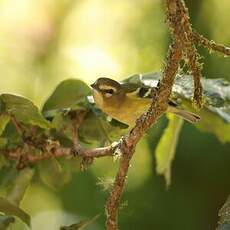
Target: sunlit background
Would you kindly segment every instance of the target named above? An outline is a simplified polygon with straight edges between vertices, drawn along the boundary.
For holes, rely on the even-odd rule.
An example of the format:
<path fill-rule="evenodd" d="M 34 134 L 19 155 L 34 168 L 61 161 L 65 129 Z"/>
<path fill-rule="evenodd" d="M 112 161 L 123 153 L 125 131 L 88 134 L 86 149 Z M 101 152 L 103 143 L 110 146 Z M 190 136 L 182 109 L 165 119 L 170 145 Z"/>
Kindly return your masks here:
<path fill-rule="evenodd" d="M 136 73 L 142 73 L 162 70 L 169 40 L 168 28 L 165 23 L 164 8 L 163 1 L 156 0 L 36 0 L 0 0 L 0 92 L 16 93 L 27 97 L 40 107 L 55 87 L 61 80 L 69 78 L 81 78 L 87 83 L 92 83 L 96 78 L 105 76 L 117 79 L 122 79 Z M 156 176 L 155 169 L 154 149 L 165 124 L 165 118 L 147 135 L 151 141 L 144 140 L 140 143 L 129 173 L 128 182 L 120 213 L 120 229 L 124 230 L 153 229 L 176 229 L 197 230 L 214 229 L 217 219 L 217 212 L 225 200 L 230 190 L 230 166 L 230 145 L 222 144 L 213 135 L 202 133 L 187 123 L 183 128 L 172 173 L 172 185 L 167 191 L 162 177 Z M 76 172 L 73 179 L 56 191 L 40 183 L 35 181 L 28 191 L 22 205 L 32 216 L 33 230 L 47 229 L 51 230 L 58 229 L 59 225 L 69 224 L 83 218 L 91 217 L 104 211 L 104 205 L 107 195 L 97 183 L 101 178 L 109 180 L 115 174 L 117 163 L 109 159 L 100 159 L 95 162 L 87 172 Z M 197 31 L 212 39 L 230 46 L 229 14 L 230 10 L 230 0 L 186 0 L 193 24 Z M 210 54 L 205 49 L 200 48 L 204 63 L 204 76 L 209 78 L 218 77 L 230 80 L 230 60 L 220 55 Z M 87 229 L 105 229 L 103 214 L 98 221 Z"/>

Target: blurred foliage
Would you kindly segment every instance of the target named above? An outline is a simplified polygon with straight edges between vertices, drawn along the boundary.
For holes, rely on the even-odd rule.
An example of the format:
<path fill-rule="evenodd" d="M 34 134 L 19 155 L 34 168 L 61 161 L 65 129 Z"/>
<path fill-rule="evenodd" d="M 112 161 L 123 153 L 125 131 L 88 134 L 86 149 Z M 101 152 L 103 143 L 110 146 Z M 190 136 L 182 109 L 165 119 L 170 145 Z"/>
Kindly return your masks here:
<path fill-rule="evenodd" d="M 55 1 L 51 0 L 2 0 L 0 6 L 0 93 L 20 94 L 20 104 L 26 96 L 33 104 L 23 101 L 32 113 L 37 114 L 34 122 L 38 125 L 43 124 L 38 128 L 42 136 L 45 131 L 46 122 L 42 121 L 37 109 L 33 109 L 34 104 L 41 108 L 49 94 L 60 81 L 69 78 L 77 78 L 89 83 L 101 76 L 108 76 L 117 79 L 121 79 L 134 73 L 158 71 L 162 68 L 168 41 L 167 27 L 164 22 L 164 10 L 162 1 L 158 0 L 128 1 L 83 0 L 78 1 L 66 0 Z M 146 136 L 145 140 L 141 143 L 133 159 L 123 202 L 128 201 L 128 206 L 121 209 L 121 229 L 184 229 L 193 230 L 214 229 L 216 225 L 218 209 L 222 206 L 230 190 L 229 145 L 221 143 L 211 134 L 202 132 L 187 123 L 182 128 L 172 169 L 172 185 L 166 192 L 164 183 L 155 173 L 155 161 L 152 152 L 168 122 L 163 117 Z M 81 220 L 87 219 L 104 210 L 104 205 L 107 194 L 96 187 L 97 177 L 104 175 L 113 178 L 117 164 L 111 160 L 103 159 L 96 160 L 89 172 L 79 173 L 79 161 L 66 160 L 61 162 L 61 168 L 68 173 L 69 167 L 72 178 L 54 190 L 39 182 L 41 178 L 39 174 L 35 173 L 33 184 L 28 188 L 27 193 L 21 203 L 21 208 L 32 215 L 32 229 L 56 229 L 62 225 L 68 226 Z M 228 25 L 230 6 L 229 0 L 221 0 L 197 1 L 186 0 L 193 24 L 197 31 L 218 42 L 230 45 Z M 203 48 L 198 48 L 203 57 L 204 67 L 204 76 L 210 78 L 222 78 L 229 80 L 230 65 L 228 59 L 216 54 L 211 54 Z M 3 147 L 10 144 L 11 148 L 17 146 L 21 141 L 17 131 L 6 114 L 1 119 L 0 131 L 7 126 L 0 140 L 0 146 Z M 214 112 L 200 114 L 209 117 L 200 128 L 212 133 L 216 133 L 222 142 L 226 142 L 228 130 L 224 131 L 225 124 L 223 120 L 216 121 Z M 16 178 L 17 172 L 11 169 L 16 166 L 11 162 L 6 163 L 1 156 L 0 161 L 1 170 L 0 174 L 1 194 L 6 195 L 6 190 Z M 101 218 L 85 229 L 104 229 L 104 218 Z M 1 216 L 1 223 L 6 226 L 13 221 L 11 216 Z M 17 219 L 13 229 L 24 230 L 26 226 L 18 224 Z M 21 119 L 27 122 L 22 128 L 27 128 L 28 119 L 21 113 Z M 14 135 L 14 141 L 9 142 L 9 135 Z M 205 124 L 207 120 L 217 125 Z M 30 136 L 30 132 L 25 135 Z"/>
<path fill-rule="evenodd" d="M 169 122 L 167 128 L 165 129 L 159 142 L 156 149 L 156 169 L 158 174 L 164 175 L 166 181 L 166 185 L 169 186 L 171 182 L 171 164 L 175 156 L 175 153 L 180 131 L 183 125 L 183 119 L 179 118 L 172 114 L 168 115 Z"/>

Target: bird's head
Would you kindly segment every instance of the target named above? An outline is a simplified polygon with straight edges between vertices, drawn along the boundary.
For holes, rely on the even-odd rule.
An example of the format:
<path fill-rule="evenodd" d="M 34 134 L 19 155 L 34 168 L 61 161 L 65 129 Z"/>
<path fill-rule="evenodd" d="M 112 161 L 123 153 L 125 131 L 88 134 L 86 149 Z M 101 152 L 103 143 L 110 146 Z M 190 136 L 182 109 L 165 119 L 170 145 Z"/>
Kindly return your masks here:
<path fill-rule="evenodd" d="M 106 104 L 112 106 L 119 106 L 123 101 L 128 93 L 135 91 L 137 89 L 137 85 L 124 83 L 120 83 L 112 79 L 108 78 L 98 78 L 91 86 L 93 89 L 93 93 L 94 99 L 96 103 L 99 107 Z"/>
<path fill-rule="evenodd" d="M 100 95 L 104 98 L 113 98 L 122 94 L 122 88 L 120 83 L 116 81 L 109 78 L 100 78 L 96 80 L 91 86 L 96 93 Z"/>

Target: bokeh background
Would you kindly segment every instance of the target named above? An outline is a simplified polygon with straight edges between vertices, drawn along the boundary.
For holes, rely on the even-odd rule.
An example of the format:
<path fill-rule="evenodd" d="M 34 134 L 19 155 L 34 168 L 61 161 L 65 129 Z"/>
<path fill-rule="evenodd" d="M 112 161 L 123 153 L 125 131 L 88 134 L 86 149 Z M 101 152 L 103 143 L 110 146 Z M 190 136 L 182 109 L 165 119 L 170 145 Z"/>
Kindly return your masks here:
<path fill-rule="evenodd" d="M 35 0 L 0 0 L 0 93 L 7 92 L 19 94 L 28 97 L 37 105 L 41 107 L 45 100 L 60 81 L 69 78 L 79 78 L 90 84 L 99 77 L 105 76 L 117 79 L 122 79 L 136 73 L 143 73 L 162 70 L 168 44 L 170 39 L 167 26 L 165 21 L 163 1 L 156 0 Z M 172 168 L 172 184 L 167 190 L 162 177 L 156 175 L 155 168 L 154 150 L 167 121 L 163 117 L 158 123 L 139 144 L 131 166 L 120 212 L 120 230 L 156 229 L 163 230 L 170 229 L 203 230 L 214 229 L 218 219 L 218 211 L 226 199 L 230 191 L 230 144 L 221 144 L 214 135 L 203 133 L 187 122 L 183 127 Z M 58 189 L 53 189 L 41 183 L 39 179 L 35 179 L 29 188 L 21 206 L 32 215 L 32 225 L 34 230 L 41 229 L 53 230 L 64 224 L 68 224 L 102 213 L 101 217 L 87 229 L 105 229 L 103 212 L 108 191 L 104 191 L 98 182 L 111 180 L 115 174 L 118 163 L 110 159 L 99 159 L 85 172 L 81 172 L 78 168 L 69 181 Z M 230 10 L 230 0 L 186 0 L 190 14 L 195 29 L 209 38 L 230 46 L 229 14 Z M 230 59 L 217 54 L 212 54 L 200 47 L 200 52 L 203 57 L 204 67 L 203 72 L 205 77 L 212 78 L 222 77 L 230 81 Z M 25 229 L 21 225 L 12 229 Z"/>

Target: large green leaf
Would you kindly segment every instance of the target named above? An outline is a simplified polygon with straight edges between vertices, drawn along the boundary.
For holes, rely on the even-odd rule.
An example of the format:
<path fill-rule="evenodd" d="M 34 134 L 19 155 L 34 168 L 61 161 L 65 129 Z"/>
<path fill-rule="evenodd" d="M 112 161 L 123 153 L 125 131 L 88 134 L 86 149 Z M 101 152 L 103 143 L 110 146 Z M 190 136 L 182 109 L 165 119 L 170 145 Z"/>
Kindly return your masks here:
<path fill-rule="evenodd" d="M 225 143 L 230 142 L 230 123 L 229 123 L 217 114 L 206 108 L 203 108 L 203 109 L 199 111 L 195 111 L 191 106 L 191 103 L 186 99 L 182 99 L 183 107 L 196 113 L 201 117 L 201 120 L 195 124 L 194 125 L 201 131 L 215 134 L 218 139 L 223 143 Z"/>
<path fill-rule="evenodd" d="M 163 175 L 164 175 L 166 182 L 167 186 L 169 186 L 171 181 L 171 165 L 173 160 L 175 156 L 175 152 L 180 132 L 181 129 L 183 124 L 183 119 L 180 118 L 172 114 L 168 114 L 169 122 L 167 128 L 165 129 L 163 134 L 157 146 L 155 154 L 156 156 L 156 169 L 158 174 Z"/>
<path fill-rule="evenodd" d="M 27 188 L 30 184 L 31 181 L 34 174 L 34 169 L 28 168 L 26 168 L 18 172 L 18 174 L 14 181 L 12 181 L 12 186 L 8 192 L 7 196 L 7 200 L 16 205 L 19 205 L 25 194 Z"/>
<path fill-rule="evenodd" d="M 39 175 L 42 182 L 49 187 L 55 190 L 59 188 L 68 182 L 71 178 L 71 173 L 69 169 L 63 166 L 61 162 L 55 158 L 52 158 L 48 161 L 42 161 L 38 163 L 38 165 Z"/>
<path fill-rule="evenodd" d="M 197 127 L 201 130 L 205 132 L 214 133 L 222 143 L 225 143 L 230 142 L 230 123 L 225 122 L 223 119 L 212 112 L 208 110 L 203 110 L 199 112 L 199 114 L 201 117 L 202 118 L 200 122 L 195 125 Z"/>
<path fill-rule="evenodd" d="M 67 138 L 72 141 L 74 134 L 75 129 L 74 128 L 73 122 L 70 115 L 67 112 L 66 114 L 64 113 L 58 112 L 54 117 L 52 121 L 52 127 L 59 133 L 55 133 L 53 132 L 56 137 L 63 138 L 61 139 Z M 57 136 L 58 135 L 60 136 Z"/>
<path fill-rule="evenodd" d="M 0 97 L 1 104 L 3 105 L 3 110 L 9 114 L 14 116 L 18 122 L 21 122 L 25 124 L 36 126 L 46 129 L 50 128 L 50 125 L 48 121 L 44 118 L 43 117 L 36 106 L 28 99 L 21 96 L 14 95 L 10 94 L 1 94 Z"/>
<path fill-rule="evenodd" d="M 230 228 L 230 196 L 229 196 L 225 203 L 222 207 L 219 212 L 219 219 L 220 217 L 218 224 L 217 230 L 229 230 Z"/>
<path fill-rule="evenodd" d="M 51 95 L 44 104 L 42 111 L 47 116 L 51 116 L 55 115 L 55 111 L 61 109 L 77 109 L 82 106 L 83 107 L 84 107 L 86 99 L 86 97 L 90 94 L 91 90 L 89 86 L 82 81 L 77 79 L 69 79 L 63 81 L 59 84 Z"/>
<path fill-rule="evenodd" d="M 0 140 L 0 148 L 4 148 L 13 149 L 17 147 L 18 146 L 23 144 L 23 140 L 21 135 L 17 130 L 14 124 L 10 121 L 5 128 L 4 132 L 3 132 L 1 137 Z"/>
<path fill-rule="evenodd" d="M 127 132 L 127 126 L 115 121 L 116 120 L 112 120 L 112 122 L 109 122 L 106 117 L 101 111 L 97 111 L 94 109 L 88 113 L 79 130 L 79 136 L 81 141 L 86 144 L 90 147 L 104 146 L 105 145 L 113 142 L 117 140 L 123 135 Z"/>
<path fill-rule="evenodd" d="M 25 223 L 29 226 L 30 226 L 30 216 L 24 211 L 7 200 L 8 199 L 2 198 L 0 196 L 0 212 L 2 212 L 6 214 L 6 215 L 10 215 L 15 216 L 19 218 Z"/>

